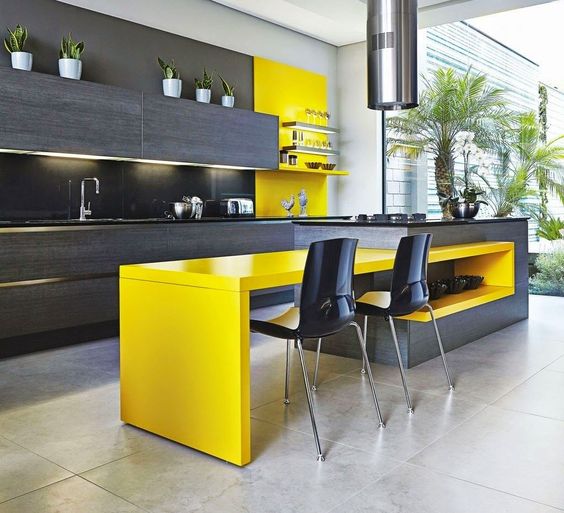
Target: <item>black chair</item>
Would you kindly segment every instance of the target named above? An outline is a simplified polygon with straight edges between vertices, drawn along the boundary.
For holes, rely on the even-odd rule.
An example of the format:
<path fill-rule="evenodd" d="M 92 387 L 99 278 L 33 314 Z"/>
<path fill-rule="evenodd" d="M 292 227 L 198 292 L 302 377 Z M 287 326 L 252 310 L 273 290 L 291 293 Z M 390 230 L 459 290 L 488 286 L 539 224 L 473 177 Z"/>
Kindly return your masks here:
<path fill-rule="evenodd" d="M 372 374 L 370 368 L 361 329 L 355 321 L 355 302 L 353 292 L 353 278 L 355 254 L 358 240 L 344 238 L 315 242 L 310 245 L 303 276 L 300 306 L 292 308 L 279 317 L 268 321 L 250 320 L 251 331 L 287 340 L 285 396 L 284 404 L 289 404 L 288 395 L 291 341 L 294 341 L 298 349 L 316 448 L 318 461 L 325 460 L 320 445 L 308 375 L 302 344 L 305 338 L 320 338 L 332 335 L 352 325 L 356 330 L 365 366 L 367 370 L 380 427 L 385 427 L 381 415 Z"/>
<path fill-rule="evenodd" d="M 419 234 L 403 237 L 400 241 L 394 262 L 391 291 L 369 291 L 357 300 L 356 309 L 358 314 L 364 315 L 364 345 L 366 345 L 367 327 L 368 316 L 382 316 L 389 322 L 395 346 L 404 391 L 409 413 L 414 413 L 401 356 L 397 335 L 394 323 L 394 317 L 408 315 L 425 307 L 429 311 L 433 324 L 442 359 L 447 380 L 450 391 L 454 389 L 449 373 L 443 346 L 433 309 L 429 303 L 429 291 L 427 285 L 427 273 L 428 257 L 432 238 L 432 234 Z M 319 363 L 319 344 L 314 377 L 313 391 L 317 388 L 316 376 Z M 361 371 L 366 373 L 366 364 Z"/>

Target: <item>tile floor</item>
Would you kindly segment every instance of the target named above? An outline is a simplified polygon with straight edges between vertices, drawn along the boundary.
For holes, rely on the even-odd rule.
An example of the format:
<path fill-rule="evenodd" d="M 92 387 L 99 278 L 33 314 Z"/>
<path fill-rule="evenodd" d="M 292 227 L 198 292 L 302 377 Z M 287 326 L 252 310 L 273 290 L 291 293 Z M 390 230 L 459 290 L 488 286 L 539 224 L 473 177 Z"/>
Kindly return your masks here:
<path fill-rule="evenodd" d="M 378 431 L 367 379 L 360 374 L 358 361 L 326 355 L 322 357 L 319 390 L 315 393 L 320 433 L 327 460 L 323 463 L 316 462 L 297 355 L 293 355 L 291 405 L 281 404 L 285 343 L 253 335 L 252 425 L 254 462 L 242 469 L 120 423 L 118 384 L 118 341 L 108 340 L 0 361 L 0 513 L 131 513 L 135 512 L 294 513 L 545 513 L 564 510 L 564 336 L 560 316 L 564 314 L 564 298 L 531 297 L 531 318 L 447 354 L 457 389 L 453 394 L 446 389 L 440 361 L 434 360 L 407 371 L 415 405 L 415 415 L 407 415 L 397 368 L 373 364 L 381 406 L 388 428 Z M 254 312 L 255 316 L 272 314 L 272 308 Z"/>

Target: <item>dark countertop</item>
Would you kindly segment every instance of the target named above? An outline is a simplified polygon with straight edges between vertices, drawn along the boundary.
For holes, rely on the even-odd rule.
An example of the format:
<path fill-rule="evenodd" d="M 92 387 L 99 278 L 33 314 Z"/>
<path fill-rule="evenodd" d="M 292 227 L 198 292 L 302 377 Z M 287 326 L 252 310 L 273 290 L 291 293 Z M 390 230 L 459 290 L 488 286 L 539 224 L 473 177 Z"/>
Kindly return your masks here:
<path fill-rule="evenodd" d="M 527 217 L 507 217 L 505 218 L 460 219 L 447 220 L 437 219 L 430 219 L 422 221 L 385 221 L 381 222 L 373 221 L 358 221 L 354 219 L 333 218 L 317 219 L 310 218 L 306 219 L 294 219 L 293 223 L 305 226 L 351 226 L 374 227 L 391 227 L 395 226 L 406 227 L 451 226 L 456 225 L 484 224 L 493 223 L 511 222 L 524 221 L 530 219 Z"/>
<path fill-rule="evenodd" d="M 27 220 L 0 221 L 0 228 L 44 227 L 57 226 L 85 226 L 108 225 L 152 224 L 193 224 L 227 222 L 269 222 L 294 221 L 300 218 L 278 217 L 211 217 L 209 218 L 181 220 L 162 218 L 136 219 L 89 219 L 85 221 L 81 221 L 77 219 L 67 220 L 49 220 L 45 219 Z M 320 221 L 345 221 L 352 216 L 324 216 L 322 217 L 309 217 L 308 219 Z"/>

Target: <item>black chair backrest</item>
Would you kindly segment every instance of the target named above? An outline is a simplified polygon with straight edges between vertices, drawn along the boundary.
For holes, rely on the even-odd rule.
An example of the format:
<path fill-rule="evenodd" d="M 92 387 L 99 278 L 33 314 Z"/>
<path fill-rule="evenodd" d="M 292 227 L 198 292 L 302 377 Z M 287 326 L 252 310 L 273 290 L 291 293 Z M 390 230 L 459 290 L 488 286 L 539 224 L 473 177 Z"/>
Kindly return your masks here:
<path fill-rule="evenodd" d="M 427 284 L 427 272 L 428 258 L 433 234 L 424 233 L 401 238 L 397 251 L 394 264 L 391 289 L 391 301 L 389 309 L 390 315 L 394 316 L 411 314 L 424 306 L 429 301 L 429 292 Z"/>
<path fill-rule="evenodd" d="M 299 335 L 304 338 L 318 338 L 334 334 L 350 324 L 355 314 L 355 304 L 353 292 L 353 279 L 355 255 L 358 239 L 340 238 L 315 242 L 310 245 L 303 276 L 300 305 L 300 320 L 298 328 Z"/>

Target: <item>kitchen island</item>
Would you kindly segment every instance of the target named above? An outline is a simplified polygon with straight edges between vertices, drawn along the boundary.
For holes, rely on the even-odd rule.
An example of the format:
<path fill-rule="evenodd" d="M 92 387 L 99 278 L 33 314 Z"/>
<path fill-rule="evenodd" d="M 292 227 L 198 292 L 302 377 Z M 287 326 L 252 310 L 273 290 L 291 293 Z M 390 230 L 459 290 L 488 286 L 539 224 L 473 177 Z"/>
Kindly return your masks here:
<path fill-rule="evenodd" d="M 515 294 L 490 303 L 473 307 L 441 318 L 438 322 L 445 348 L 448 351 L 478 339 L 528 317 L 528 218 L 488 218 L 484 219 L 457 219 L 450 221 L 435 220 L 404 222 L 382 222 L 328 219 L 324 220 L 296 220 L 294 228 L 295 248 L 307 248 L 312 241 L 343 236 L 359 238 L 359 247 L 396 249 L 401 237 L 419 233 L 429 233 L 433 235 L 432 247 L 486 241 L 505 241 L 515 243 L 514 266 Z M 412 367 L 439 355 L 432 326 L 411 320 L 397 320 L 396 325 L 403 362 L 406 367 Z M 368 319 L 367 353 L 372 361 L 389 364 L 396 364 L 396 354 L 387 321 L 373 317 Z M 358 297 L 368 290 L 389 290 L 391 273 L 380 273 L 370 276 L 358 277 L 355 282 L 355 292 Z M 360 358 L 358 347 L 340 334 L 326 340 L 323 345 L 323 352 Z M 430 263 L 428 273 L 429 282 L 465 273 L 456 271 L 455 266 L 451 263 Z M 313 349 L 316 344 L 310 340 L 303 346 Z M 493 272 L 498 275 L 504 269 L 499 269 Z M 485 282 L 493 277 L 482 273 L 486 276 Z"/>
<path fill-rule="evenodd" d="M 250 291 L 301 283 L 308 250 L 299 250 L 121 266 L 120 271 L 120 355 L 121 417 L 123 421 L 238 465 L 244 465 L 250 462 Z M 503 298 L 511 298 L 515 292 L 513 265 L 514 242 L 492 241 L 432 247 L 429 260 L 435 265 L 448 265 L 463 273 L 483 272 L 488 276 L 479 290 L 460 295 L 457 300 L 435 307 L 436 318 L 445 318 L 482 305 L 487 308 Z M 359 248 L 356 254 L 354 272 L 357 277 L 368 277 L 391 271 L 396 250 Z M 405 321 L 431 325 L 425 316 L 412 320 L 410 315 Z M 349 343 L 355 341 L 350 330 L 344 330 L 343 335 Z"/>
<path fill-rule="evenodd" d="M 514 298 L 506 298 L 491 305 L 476 308 L 477 318 L 450 316 L 439 321 L 447 347 L 451 349 L 526 317 L 528 308 L 527 291 L 527 219 L 399 223 L 364 223 L 342 218 L 242 218 L 234 219 L 218 218 L 183 221 L 160 219 L 92 219 L 87 221 L 43 220 L 0 222 L 0 357 L 61 345 L 118 335 L 118 267 L 124 264 L 290 250 L 307 247 L 311 241 L 341 236 L 359 237 L 361 247 L 395 249 L 401 235 L 426 231 L 434 233 L 434 246 L 501 239 L 515 242 L 516 293 Z M 426 325 L 420 329 L 400 322 L 399 331 L 406 365 L 412 366 L 433 356 L 432 334 Z M 369 333 L 369 353 L 372 360 L 392 363 L 394 359 L 386 325 L 379 329 L 377 345 L 373 329 Z M 295 297 L 292 286 L 280 289 L 254 291 L 250 300 L 253 307 L 292 301 Z M 337 338 L 324 344 L 324 351 L 358 357 L 355 346 Z M 388 286 L 389 274 L 381 273 L 376 277 L 357 278 L 357 295 L 372 286 Z M 418 337 L 424 337 L 430 344 L 426 351 Z M 440 272 L 431 266 L 431 280 Z"/>

